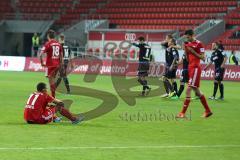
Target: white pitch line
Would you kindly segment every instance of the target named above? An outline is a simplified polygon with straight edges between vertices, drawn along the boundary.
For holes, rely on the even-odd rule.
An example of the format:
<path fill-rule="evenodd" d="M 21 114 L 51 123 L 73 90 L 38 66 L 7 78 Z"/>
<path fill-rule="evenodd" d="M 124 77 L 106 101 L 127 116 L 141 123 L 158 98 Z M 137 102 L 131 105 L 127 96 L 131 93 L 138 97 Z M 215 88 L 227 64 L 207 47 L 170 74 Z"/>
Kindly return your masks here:
<path fill-rule="evenodd" d="M 158 146 L 92 146 L 94 147 L 88 146 L 70 147 L 18 147 L 20 148 L 14 147 L 16 148 L 8 147 L 0 147 L 0 151 L 9 150 L 69 150 L 94 149 L 166 149 L 187 148 L 240 148 L 240 145 L 171 145 L 162 145 Z"/>

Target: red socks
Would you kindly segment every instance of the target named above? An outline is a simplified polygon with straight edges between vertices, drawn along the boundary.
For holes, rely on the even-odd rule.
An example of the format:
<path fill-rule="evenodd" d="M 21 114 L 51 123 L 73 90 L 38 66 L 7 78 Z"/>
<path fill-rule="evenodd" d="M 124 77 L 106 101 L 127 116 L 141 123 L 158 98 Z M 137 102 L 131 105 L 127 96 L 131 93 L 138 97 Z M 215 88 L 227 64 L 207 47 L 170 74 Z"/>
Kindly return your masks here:
<path fill-rule="evenodd" d="M 185 114 L 189 105 L 190 101 L 190 99 L 191 98 L 187 97 L 184 102 L 184 104 L 181 112 Z"/>
<path fill-rule="evenodd" d="M 200 100 L 205 109 L 205 112 L 209 112 L 208 113 L 212 111 L 210 109 L 208 105 L 208 104 L 204 95 L 201 95 L 200 98 Z M 190 102 L 190 98 L 188 97 L 187 97 L 184 102 L 184 104 L 181 112 L 185 114 L 188 108 Z"/>
<path fill-rule="evenodd" d="M 211 112 L 205 97 L 206 96 L 202 95 L 200 97 L 201 102 L 204 107 L 206 112 Z"/>
<path fill-rule="evenodd" d="M 69 111 L 70 110 L 68 110 L 63 107 L 61 107 L 60 110 L 60 114 L 72 121 L 75 121 L 76 119 L 77 118 L 73 116 Z"/>

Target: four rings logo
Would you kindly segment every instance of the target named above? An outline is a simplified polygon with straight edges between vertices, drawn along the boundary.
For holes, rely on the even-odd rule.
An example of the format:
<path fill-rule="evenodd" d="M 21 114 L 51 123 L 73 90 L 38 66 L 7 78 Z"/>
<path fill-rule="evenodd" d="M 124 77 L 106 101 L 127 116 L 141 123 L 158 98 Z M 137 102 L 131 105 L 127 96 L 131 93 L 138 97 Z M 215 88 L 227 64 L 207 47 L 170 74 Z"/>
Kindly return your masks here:
<path fill-rule="evenodd" d="M 134 41 L 136 38 L 136 34 L 134 33 L 126 33 L 125 36 L 125 40 L 128 41 Z"/>

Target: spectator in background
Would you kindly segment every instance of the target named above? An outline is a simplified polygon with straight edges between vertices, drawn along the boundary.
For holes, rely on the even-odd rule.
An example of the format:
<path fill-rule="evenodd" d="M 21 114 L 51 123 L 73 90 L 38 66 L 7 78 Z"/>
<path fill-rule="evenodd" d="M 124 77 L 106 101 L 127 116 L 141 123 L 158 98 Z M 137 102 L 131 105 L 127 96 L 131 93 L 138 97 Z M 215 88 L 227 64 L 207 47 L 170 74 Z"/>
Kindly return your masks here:
<path fill-rule="evenodd" d="M 40 43 L 40 39 L 37 33 L 34 33 L 34 34 L 32 38 L 32 44 L 33 52 L 33 56 L 36 57 L 37 55 Z"/>
<path fill-rule="evenodd" d="M 238 65 L 238 59 L 235 55 L 235 53 L 236 53 L 233 49 L 229 58 L 229 64 L 234 65 Z"/>

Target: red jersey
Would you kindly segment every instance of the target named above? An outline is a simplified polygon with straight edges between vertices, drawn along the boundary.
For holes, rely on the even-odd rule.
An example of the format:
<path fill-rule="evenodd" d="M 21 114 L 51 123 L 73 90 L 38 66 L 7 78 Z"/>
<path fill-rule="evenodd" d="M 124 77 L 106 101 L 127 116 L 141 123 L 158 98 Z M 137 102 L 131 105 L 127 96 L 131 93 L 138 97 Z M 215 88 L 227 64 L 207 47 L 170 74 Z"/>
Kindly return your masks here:
<path fill-rule="evenodd" d="M 43 117 L 42 116 L 45 111 L 48 104 L 49 103 L 51 103 L 54 99 L 53 97 L 45 93 L 37 92 L 33 92 L 29 97 L 26 104 L 24 112 L 24 119 L 27 121 L 33 121 L 38 120 Z"/>
<path fill-rule="evenodd" d="M 49 41 L 45 43 L 46 44 L 42 47 L 41 52 L 41 54 L 47 54 L 46 62 L 46 66 L 49 67 L 56 67 L 60 65 L 63 53 L 62 45 L 57 41 L 57 40 L 53 39 Z"/>
<path fill-rule="evenodd" d="M 184 44 L 185 48 L 187 47 L 191 47 L 194 50 L 200 55 L 204 53 L 205 51 L 205 50 L 202 43 L 200 41 L 196 40 L 192 41 L 194 42 L 189 42 Z M 189 64 L 189 67 L 196 67 L 200 66 L 200 59 L 194 55 L 191 53 L 193 52 L 191 52 L 186 49 L 187 56 Z"/>

